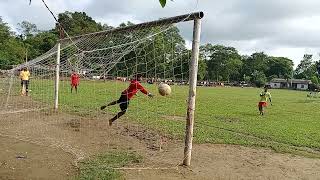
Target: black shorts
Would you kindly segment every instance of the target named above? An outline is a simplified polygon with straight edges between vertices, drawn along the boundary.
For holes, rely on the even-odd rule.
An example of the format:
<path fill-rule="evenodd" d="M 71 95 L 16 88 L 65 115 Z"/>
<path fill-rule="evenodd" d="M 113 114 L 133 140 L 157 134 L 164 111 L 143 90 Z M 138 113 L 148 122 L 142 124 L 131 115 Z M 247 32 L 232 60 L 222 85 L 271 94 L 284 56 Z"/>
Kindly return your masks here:
<path fill-rule="evenodd" d="M 24 85 L 26 89 L 27 90 L 28 90 L 29 84 L 29 80 L 21 80 L 21 86 L 23 86 Z"/>
<path fill-rule="evenodd" d="M 128 108 L 129 104 L 129 100 L 127 96 L 125 95 L 121 95 L 119 99 L 118 98 L 117 103 L 119 103 L 119 108 L 120 106 L 121 111 L 126 111 Z"/>

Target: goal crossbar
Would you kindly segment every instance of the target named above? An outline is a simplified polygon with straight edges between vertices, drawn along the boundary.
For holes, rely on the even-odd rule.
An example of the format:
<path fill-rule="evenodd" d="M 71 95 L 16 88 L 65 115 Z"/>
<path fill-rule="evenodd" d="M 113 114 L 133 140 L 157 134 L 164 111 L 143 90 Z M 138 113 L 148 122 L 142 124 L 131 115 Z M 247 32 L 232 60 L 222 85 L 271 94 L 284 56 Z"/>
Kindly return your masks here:
<path fill-rule="evenodd" d="M 69 37 L 60 40 L 60 42 L 66 41 L 71 39 L 74 40 L 87 36 L 94 35 L 105 35 L 117 32 L 127 31 L 130 30 L 135 30 L 144 27 L 155 27 L 160 25 L 164 25 L 177 23 L 180 22 L 191 21 L 196 19 L 200 19 L 204 17 L 204 13 L 200 11 L 201 12 L 196 12 L 188 14 L 181 15 L 168 18 L 165 18 L 158 20 L 132 25 L 127 26 L 123 27 L 116 28 L 114 29 L 97 32 L 85 34 L 83 35 L 75 36 L 68 38 Z"/>

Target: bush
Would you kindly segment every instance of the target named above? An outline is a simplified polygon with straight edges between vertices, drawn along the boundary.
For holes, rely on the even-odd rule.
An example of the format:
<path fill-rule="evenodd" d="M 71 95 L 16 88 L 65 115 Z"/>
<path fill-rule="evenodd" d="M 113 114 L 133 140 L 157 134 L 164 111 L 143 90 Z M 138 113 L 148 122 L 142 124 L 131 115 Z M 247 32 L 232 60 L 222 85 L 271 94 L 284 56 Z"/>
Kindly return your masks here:
<path fill-rule="evenodd" d="M 320 87 L 319 85 L 315 84 L 310 84 L 309 86 L 309 90 L 312 91 L 319 91 Z"/>

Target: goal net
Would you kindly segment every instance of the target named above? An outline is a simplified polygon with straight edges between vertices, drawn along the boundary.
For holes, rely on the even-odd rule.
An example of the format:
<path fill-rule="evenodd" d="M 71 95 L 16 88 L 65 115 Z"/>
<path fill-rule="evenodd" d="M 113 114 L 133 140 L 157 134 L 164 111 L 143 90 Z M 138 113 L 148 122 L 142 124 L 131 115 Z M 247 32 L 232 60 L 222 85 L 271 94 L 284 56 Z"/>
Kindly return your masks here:
<path fill-rule="evenodd" d="M 99 110 L 102 106 L 119 99 L 122 91 L 126 89 L 137 74 L 142 74 L 141 84 L 148 92 L 153 94 L 154 98 L 150 99 L 142 93 L 139 93 L 131 99 L 126 114 L 114 122 L 114 126 L 118 127 L 121 135 L 130 136 L 135 136 L 142 141 L 147 138 L 147 146 L 152 149 L 164 149 L 165 138 L 170 138 L 174 136 L 180 137 L 184 135 L 184 131 L 175 131 L 180 128 L 184 130 L 189 89 L 189 68 L 191 60 L 191 50 L 187 48 L 184 40 L 180 35 L 176 24 L 202 17 L 202 12 L 187 15 L 135 25 L 128 25 L 113 29 L 62 39 L 49 51 L 37 58 L 8 70 L 2 70 L 0 74 L 0 91 L 1 107 L 0 116 L 5 117 L 13 116 L 24 119 L 28 118 L 40 125 L 32 125 L 40 131 L 51 135 L 58 139 L 63 139 L 59 145 L 78 155 L 82 154 L 71 148 L 75 144 L 74 140 L 66 137 L 67 132 L 56 134 L 50 130 L 51 125 L 65 125 L 69 128 L 92 137 L 96 137 L 94 128 L 102 124 L 105 129 L 108 125 L 107 121 L 120 111 L 118 105 L 108 107 L 106 110 Z M 24 92 L 26 87 L 22 82 L 18 74 L 26 67 L 30 73 L 30 77 L 27 90 L 28 94 Z M 158 94 L 158 85 L 162 82 L 171 86 L 172 92 L 170 96 L 162 96 Z M 8 133 L 13 134 L 19 132 L 22 137 L 29 137 L 35 132 L 21 131 L 16 130 Z M 49 145 L 57 141 L 41 135 L 38 139 L 47 139 Z M 59 114 L 52 114 L 51 110 L 58 104 Z M 143 129 L 153 129 L 154 131 L 146 135 Z M 78 76 L 74 83 L 71 77 L 73 73 Z M 193 23 L 186 24 L 192 31 Z M 0 121 L 3 125 L 8 122 Z M 77 85 L 77 90 L 72 84 Z M 97 120 L 96 125 L 92 122 Z M 114 135 L 109 134 L 109 138 Z"/>

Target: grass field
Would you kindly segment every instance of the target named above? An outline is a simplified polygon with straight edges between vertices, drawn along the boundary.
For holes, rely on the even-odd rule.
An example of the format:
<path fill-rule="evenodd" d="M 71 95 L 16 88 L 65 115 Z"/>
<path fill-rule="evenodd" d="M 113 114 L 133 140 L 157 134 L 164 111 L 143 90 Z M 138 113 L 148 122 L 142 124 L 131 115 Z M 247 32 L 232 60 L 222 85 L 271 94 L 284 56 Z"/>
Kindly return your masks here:
<path fill-rule="evenodd" d="M 319 129 L 320 125 L 320 113 L 319 109 L 320 105 L 320 99 L 314 98 L 307 98 L 307 92 L 287 90 L 271 90 L 273 101 L 273 106 L 268 106 L 266 116 L 259 116 L 257 108 L 258 96 L 261 90 L 256 88 L 219 88 L 199 87 L 197 90 L 197 96 L 194 139 L 196 143 L 213 143 L 236 144 L 271 148 L 278 152 L 285 152 L 301 154 L 314 157 L 319 157 L 320 149 L 320 133 Z M 188 91 L 188 86 L 172 86 L 173 94 L 169 97 L 163 97 L 158 95 L 156 85 L 145 85 L 152 93 L 156 95 L 152 100 L 140 93 L 130 103 L 130 107 L 126 116 L 131 122 L 136 123 L 151 129 L 156 130 L 175 138 L 183 139 L 185 127 L 186 102 Z M 101 114 L 99 107 L 104 104 L 118 98 L 122 90 L 127 87 L 127 83 L 117 82 L 104 82 L 82 81 L 79 90 L 79 94 L 71 94 L 70 89 L 69 82 L 61 82 L 60 93 L 60 105 L 61 109 L 88 116 L 95 116 Z M 32 88 L 32 96 L 43 101 L 51 101 L 53 92 L 53 82 L 42 81 L 41 83 L 34 83 Z M 107 112 L 113 115 L 118 111 L 118 105 L 108 109 Z M 124 121 L 126 117 L 122 117 L 119 121 Z"/>
<path fill-rule="evenodd" d="M 124 166 L 125 165 L 133 163 L 138 163 L 142 161 L 142 157 L 134 154 L 132 153 L 124 152 L 120 152 L 114 151 L 116 152 L 108 152 L 104 154 L 97 155 L 94 157 L 88 160 L 80 162 L 79 173 L 79 175 L 74 179 L 85 180 L 92 180 L 101 179 L 105 180 L 124 179 L 119 171 L 114 168 L 120 168 Z"/>

